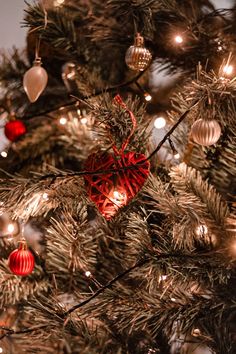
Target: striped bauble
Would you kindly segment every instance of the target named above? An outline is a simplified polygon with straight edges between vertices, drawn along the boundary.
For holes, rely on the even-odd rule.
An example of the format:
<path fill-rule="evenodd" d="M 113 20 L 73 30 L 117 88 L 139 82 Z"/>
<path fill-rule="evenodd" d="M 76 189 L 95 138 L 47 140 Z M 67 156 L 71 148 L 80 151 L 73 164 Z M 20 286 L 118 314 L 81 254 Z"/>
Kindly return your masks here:
<path fill-rule="evenodd" d="M 219 140 L 221 133 L 221 128 L 218 122 L 214 119 L 209 120 L 207 119 L 199 119 L 193 123 L 191 130 L 191 136 L 193 140 L 193 141 L 200 145 L 205 146 L 209 146 L 214 144 Z"/>
<path fill-rule="evenodd" d="M 35 261 L 33 255 L 28 248 L 25 240 L 19 242 L 19 246 L 18 249 L 14 250 L 9 256 L 8 263 L 9 261 L 9 267 L 12 273 L 16 274 L 14 275 L 25 276 L 31 274 L 34 268 Z"/>
<path fill-rule="evenodd" d="M 138 33 L 137 33 L 135 38 L 134 45 L 131 46 L 127 49 L 125 57 L 125 61 L 128 67 L 133 70 L 138 71 L 142 71 L 146 69 L 150 63 L 151 59 L 152 59 L 152 55 L 148 49 L 144 47 L 144 38 Z"/>

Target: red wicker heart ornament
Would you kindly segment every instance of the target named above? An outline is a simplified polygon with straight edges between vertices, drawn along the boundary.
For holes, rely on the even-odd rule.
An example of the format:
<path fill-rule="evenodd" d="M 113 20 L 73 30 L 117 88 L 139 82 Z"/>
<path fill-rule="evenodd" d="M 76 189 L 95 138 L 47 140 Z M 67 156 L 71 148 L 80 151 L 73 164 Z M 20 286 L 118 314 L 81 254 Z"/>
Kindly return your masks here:
<path fill-rule="evenodd" d="M 112 154 L 94 154 L 89 157 L 85 165 L 86 171 L 92 172 L 108 170 L 119 170 L 116 172 L 111 172 L 96 174 L 91 174 L 85 175 L 85 184 L 89 197 L 97 206 L 102 215 L 108 220 L 115 215 L 122 206 L 127 205 L 132 198 L 139 192 L 146 180 L 149 174 L 150 163 L 146 159 L 145 155 L 133 152 L 126 152 L 128 153 Z M 126 168 L 133 166 L 135 168 Z"/>

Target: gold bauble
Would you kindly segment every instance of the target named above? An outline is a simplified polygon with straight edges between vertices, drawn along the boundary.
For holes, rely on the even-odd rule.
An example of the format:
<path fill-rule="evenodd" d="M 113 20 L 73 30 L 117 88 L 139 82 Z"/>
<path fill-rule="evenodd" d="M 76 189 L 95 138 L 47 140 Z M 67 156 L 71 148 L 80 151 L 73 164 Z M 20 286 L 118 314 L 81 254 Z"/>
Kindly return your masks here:
<path fill-rule="evenodd" d="M 125 57 L 125 61 L 128 67 L 133 70 L 137 71 L 141 71 L 145 70 L 148 66 L 152 58 L 152 55 L 149 50 L 144 47 L 144 38 L 138 33 L 137 33 L 135 38 L 134 45 L 131 46 L 127 49 Z"/>
<path fill-rule="evenodd" d="M 218 122 L 214 119 L 208 120 L 203 119 L 199 119 L 193 123 L 191 130 L 191 134 L 193 141 L 200 145 L 205 146 L 209 146 L 214 144 L 219 140 L 221 133 L 221 128 Z"/>

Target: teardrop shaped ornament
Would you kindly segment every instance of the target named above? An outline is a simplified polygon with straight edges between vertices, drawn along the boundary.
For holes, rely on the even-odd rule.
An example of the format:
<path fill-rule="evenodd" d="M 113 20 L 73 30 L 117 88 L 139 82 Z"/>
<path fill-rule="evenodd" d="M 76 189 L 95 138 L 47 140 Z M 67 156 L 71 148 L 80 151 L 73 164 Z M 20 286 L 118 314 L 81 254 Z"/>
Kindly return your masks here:
<path fill-rule="evenodd" d="M 40 58 L 39 58 L 35 60 L 33 65 L 30 69 L 25 72 L 23 79 L 23 86 L 26 93 L 28 97 L 30 102 L 32 103 L 36 101 L 44 90 L 47 84 L 48 80 L 48 75 L 46 71 L 41 65 L 42 63 Z"/>

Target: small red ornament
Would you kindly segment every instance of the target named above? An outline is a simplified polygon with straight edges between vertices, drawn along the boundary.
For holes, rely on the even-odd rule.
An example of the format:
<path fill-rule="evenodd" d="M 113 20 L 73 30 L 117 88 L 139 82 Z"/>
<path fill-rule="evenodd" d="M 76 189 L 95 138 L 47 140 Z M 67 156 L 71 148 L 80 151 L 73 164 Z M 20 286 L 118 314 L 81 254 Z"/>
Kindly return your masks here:
<path fill-rule="evenodd" d="M 12 273 L 16 274 L 14 275 L 25 276 L 31 274 L 34 268 L 34 266 L 35 262 L 33 254 L 29 251 L 27 246 L 26 241 L 22 240 L 23 241 L 20 241 L 18 249 L 14 250 L 9 256 L 9 267 Z"/>
<path fill-rule="evenodd" d="M 97 174 L 85 175 L 85 184 L 89 197 L 97 206 L 102 215 L 108 220 L 116 214 L 121 207 L 128 204 L 131 199 L 139 192 L 146 180 L 149 174 L 150 163 L 146 159 L 145 155 L 134 152 L 129 152 L 125 153 L 121 152 L 120 153 L 110 154 L 94 154 L 89 157 L 85 165 L 86 171 L 93 172 L 105 170 L 119 170 L 116 172 L 110 172 Z"/>
<path fill-rule="evenodd" d="M 18 138 L 26 133 L 26 128 L 23 122 L 19 120 L 14 120 L 7 122 L 4 129 L 5 135 L 9 140 L 13 142 L 17 140 Z"/>

